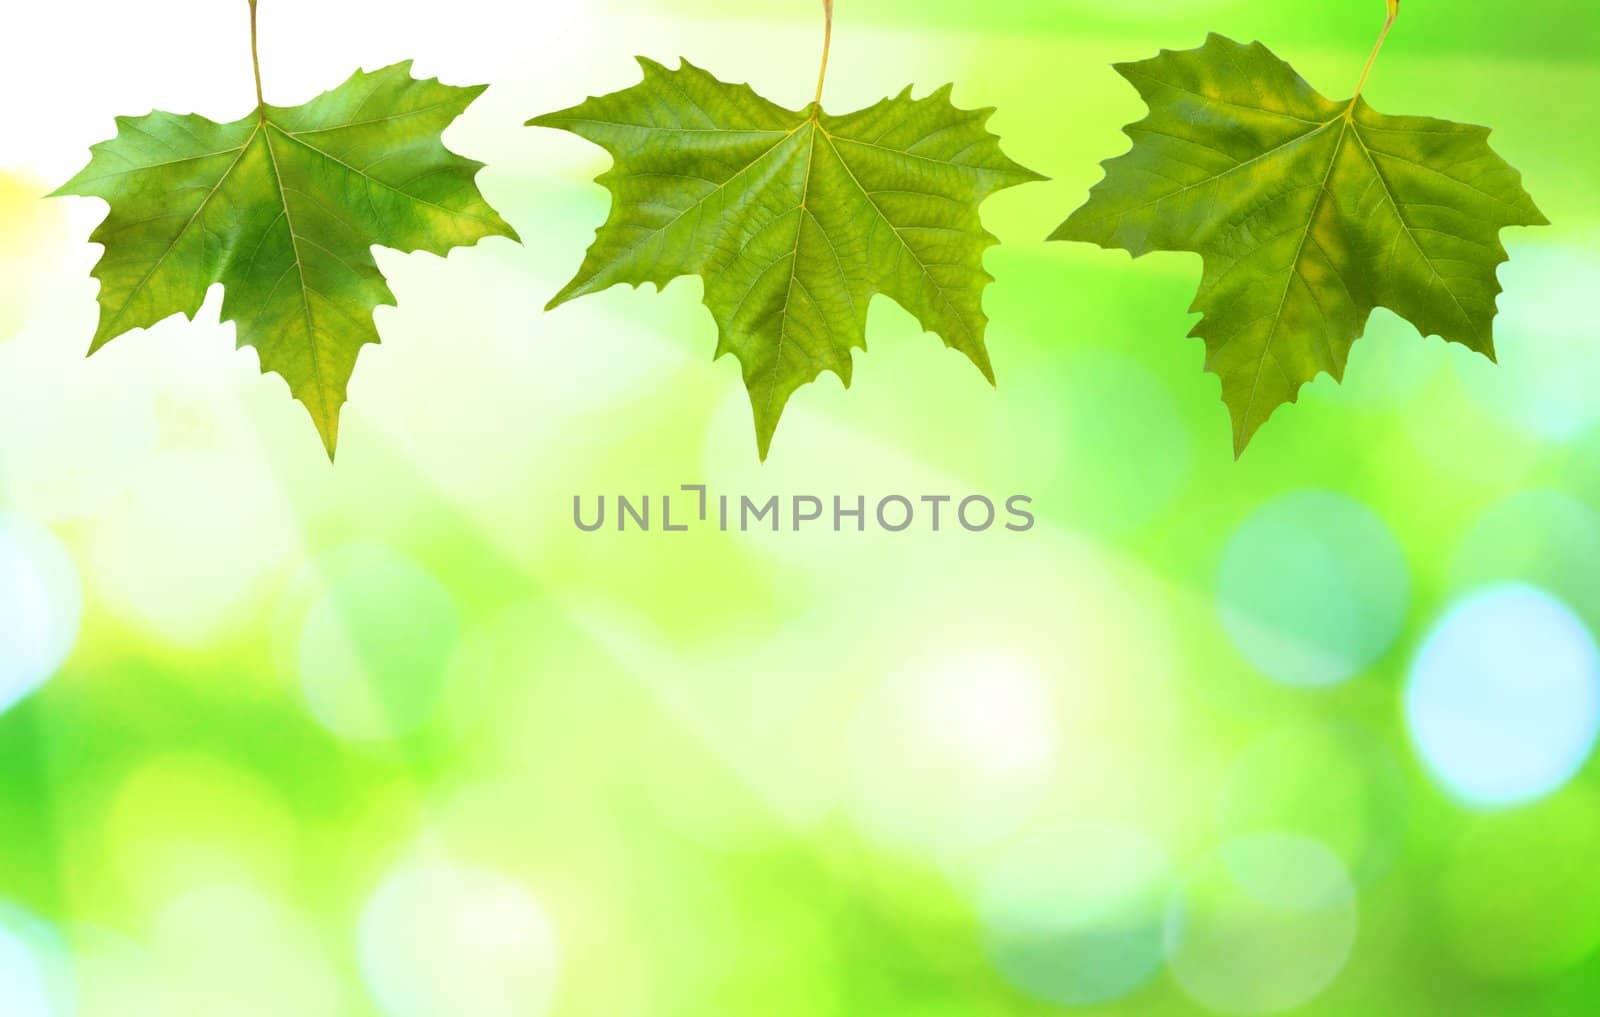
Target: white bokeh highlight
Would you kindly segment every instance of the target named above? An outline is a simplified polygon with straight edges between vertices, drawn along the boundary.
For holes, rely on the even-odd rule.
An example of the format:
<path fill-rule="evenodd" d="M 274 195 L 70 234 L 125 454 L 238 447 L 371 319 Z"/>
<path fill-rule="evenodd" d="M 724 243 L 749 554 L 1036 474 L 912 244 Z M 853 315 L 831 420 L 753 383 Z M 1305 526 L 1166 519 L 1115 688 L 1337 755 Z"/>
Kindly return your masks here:
<path fill-rule="evenodd" d="M 977 904 L 987 951 L 999 973 L 1014 987 L 1039 1001 L 1065 1006 L 1083 1006 L 1111 1002 L 1137 990 L 1155 975 L 1163 963 L 1163 925 L 1173 889 L 1173 874 L 1166 852 L 1147 833 L 1105 824 L 1071 824 L 1034 834 L 1006 846 L 979 874 Z"/>
<path fill-rule="evenodd" d="M 1564 786 L 1592 755 L 1600 725 L 1600 658 L 1593 635 L 1566 605 L 1538 588 L 1507 584 L 1481 591 L 1460 602 L 1438 623 L 1416 656 L 1405 693 L 1405 714 L 1410 733 L 1427 768 L 1455 796 L 1468 804 L 1490 807 L 1512 806 L 1535 800 Z"/>
<path fill-rule="evenodd" d="M 76 1017 L 76 1002 L 72 988 L 66 948 L 55 928 L 33 915 L 7 903 L 0 902 L 0 1015 L 7 1017 Z"/>
<path fill-rule="evenodd" d="M 558 978 L 558 949 L 555 931 L 539 903 L 522 885 L 499 873 L 445 862 L 404 862 L 387 874 L 362 911 L 358 933 L 359 964 L 367 986 L 385 1017 L 541 1017 L 551 1006 Z"/>
<path fill-rule="evenodd" d="M 858 824 L 875 840 L 893 848 L 919 852 L 941 862 L 951 862 L 1018 829 L 1032 813 L 1050 786 L 1061 748 L 1049 689 L 1037 668 L 1021 659 L 998 653 L 979 652 L 949 657 L 890 676 L 870 697 L 857 714 L 852 735 L 854 773 L 852 810 Z"/>
<path fill-rule="evenodd" d="M 1592 396 L 1600 379 L 1600 327 L 1589 305 L 1591 295 L 1600 287 L 1600 258 L 1591 251 L 1571 246 L 1528 244 L 1515 249 L 1510 262 L 1499 270 L 1505 292 L 1500 320 L 1496 324 L 1498 356 L 1494 363 L 1483 357 L 1454 359 L 1468 391 L 1487 409 L 1494 410 L 1528 436 L 1547 442 L 1569 442 L 1582 436 L 1600 422 L 1600 402 Z"/>
<path fill-rule="evenodd" d="M 28 945 L 0 925 L 0 1012 L 9 1017 L 57 1017 L 57 1011 L 51 1004 L 45 977 Z"/>
<path fill-rule="evenodd" d="M 45 684 L 60 668 L 76 643 L 82 607 L 82 598 L 77 571 L 67 551 L 51 533 L 24 520 L 0 515 L 0 714 Z"/>
<path fill-rule="evenodd" d="M 159 453 L 148 461 L 117 502 L 96 518 L 89 547 L 90 579 L 107 606 L 117 614 L 175 646 L 198 649 L 229 637 L 245 619 L 256 617 L 264 592 L 301 550 L 300 526 L 278 481 L 262 463 L 214 451 L 173 451 Z"/>
<path fill-rule="evenodd" d="M 153 973 L 163 1017 L 335 1017 L 350 1012 L 332 962 L 307 916 L 294 908 L 292 898 L 272 887 L 239 880 L 204 884 L 177 893 L 162 904 L 152 917 L 148 949 L 144 961 Z"/>

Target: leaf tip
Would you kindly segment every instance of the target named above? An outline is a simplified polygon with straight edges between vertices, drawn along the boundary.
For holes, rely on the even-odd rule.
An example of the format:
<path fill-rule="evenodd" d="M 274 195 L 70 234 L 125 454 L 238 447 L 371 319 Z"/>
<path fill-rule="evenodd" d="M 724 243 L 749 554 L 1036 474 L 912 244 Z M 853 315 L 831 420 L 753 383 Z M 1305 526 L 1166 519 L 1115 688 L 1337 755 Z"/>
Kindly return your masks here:
<path fill-rule="evenodd" d="M 1257 429 L 1248 427 L 1243 420 L 1236 422 L 1233 431 L 1233 456 L 1235 464 L 1243 460 L 1244 455 L 1252 441 Z"/>
<path fill-rule="evenodd" d="M 770 456 L 777 426 L 777 420 L 766 421 L 762 419 L 758 410 L 756 433 L 758 457 L 761 463 L 765 464 Z"/>
<path fill-rule="evenodd" d="M 335 464 L 337 457 L 339 422 L 339 412 L 336 408 L 329 419 L 323 419 L 313 413 L 313 419 L 322 445 L 330 464 Z"/>
<path fill-rule="evenodd" d="M 673 73 L 665 65 L 649 57 L 642 55 L 637 55 L 635 59 L 647 77 L 653 74 L 668 74 Z M 686 60 L 680 57 L 680 65 L 689 66 Z"/>
<path fill-rule="evenodd" d="M 85 359 L 92 357 L 118 336 L 109 332 L 103 322 L 97 329 L 85 355 Z"/>

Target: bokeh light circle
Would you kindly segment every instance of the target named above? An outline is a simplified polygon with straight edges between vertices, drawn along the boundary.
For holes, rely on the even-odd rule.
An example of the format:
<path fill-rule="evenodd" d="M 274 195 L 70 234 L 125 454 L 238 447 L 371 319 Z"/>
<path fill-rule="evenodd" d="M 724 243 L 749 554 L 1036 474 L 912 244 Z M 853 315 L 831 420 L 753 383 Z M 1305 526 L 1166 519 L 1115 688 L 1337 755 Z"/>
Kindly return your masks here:
<path fill-rule="evenodd" d="M 1174 887 L 1167 853 L 1147 835 L 1114 826 L 1082 824 L 1062 827 L 1012 843 L 980 872 L 978 905 L 989 956 L 1006 981 L 1037 1000 L 1065 1006 L 1096 1005 L 1124 997 L 1147 982 L 1163 963 L 1163 925 Z"/>
<path fill-rule="evenodd" d="M 38 521 L 52 523 L 89 520 L 109 507 L 131 484 L 139 481 L 157 443 L 160 430 L 154 400 L 141 379 L 120 370 L 85 370 L 79 358 L 54 355 L 61 326 L 42 320 L 13 345 L 0 344 L 0 468 L 6 504 Z M 58 298 L 56 306 L 69 302 Z"/>
<path fill-rule="evenodd" d="M 1520 491 L 1487 509 L 1463 538 L 1454 555 L 1449 574 L 1451 590 L 1462 593 L 1499 584 L 1514 583 L 1530 584 L 1561 599 L 1592 624 L 1600 620 L 1600 514 L 1582 501 L 1561 491 L 1536 489 Z"/>
<path fill-rule="evenodd" d="M 1301 491 L 1280 497 L 1261 508 L 1238 528 L 1226 548 L 1218 584 L 1223 625 L 1234 643 L 1255 666 L 1274 679 L 1293 686 L 1321 687 L 1340 683 L 1373 664 L 1389 648 L 1401 629 L 1409 602 L 1410 579 L 1403 554 L 1392 532 L 1376 515 L 1356 501 L 1331 492 Z"/>
<path fill-rule="evenodd" d="M 1471 596 L 1452 609 L 1427 638 L 1413 664 L 1405 695 L 1405 714 L 1412 737 L 1429 770 L 1457 797 L 1480 806 L 1509 806 L 1537 799 L 1565 785 L 1590 756 L 1600 729 L 1600 653 L 1590 632 L 1563 603 L 1533 586 L 1511 585 L 1490 588 Z"/>
<path fill-rule="evenodd" d="M 78 924 L 73 930 L 72 975 L 78 990 L 76 1017 L 174 1017 L 170 988 L 163 994 L 161 975 L 155 969 L 151 952 L 146 945 L 124 934 L 91 924 Z M 297 1013 L 296 1017 L 311 1017 Z"/>
<path fill-rule="evenodd" d="M 557 981 L 558 961 L 556 935 L 541 906 L 520 884 L 498 873 L 442 862 L 405 862 L 389 873 L 367 903 L 359 921 L 358 944 L 360 966 L 367 985 L 386 1017 L 538 1017 L 550 1007 Z"/>
<path fill-rule="evenodd" d="M 376 544 L 348 545 L 322 561 L 326 586 L 306 615 L 299 634 L 297 661 L 302 688 L 308 707 L 319 722 L 338 735 L 354 741 L 380 741 L 410 733 L 426 722 L 439 700 L 459 633 L 459 612 L 449 591 L 418 564 L 395 550 Z"/>
<path fill-rule="evenodd" d="M 338 1017 L 351 1011 L 339 1004 L 344 993 L 327 952 L 306 916 L 293 908 L 293 897 L 246 880 L 199 884 L 175 894 L 156 910 L 150 923 L 148 962 L 157 975 L 163 1017 Z"/>
<path fill-rule="evenodd" d="M 89 563 L 98 595 L 107 605 L 148 633 L 182 647 L 199 648 L 237 634 L 257 613 L 261 595 L 299 549 L 301 535 L 289 505 L 274 476 L 259 462 L 214 451 L 170 451 L 153 456 L 138 472 L 121 498 L 96 518 Z"/>
<path fill-rule="evenodd" d="M 1522 246 L 1499 272 L 1505 292 L 1497 328 L 1499 354 L 1495 362 L 1483 357 L 1453 358 L 1467 390 L 1488 409 L 1496 411 L 1530 437 L 1546 442 L 1568 442 L 1588 432 L 1600 419 L 1600 403 L 1593 395 L 1600 378 L 1600 337 L 1588 299 L 1600 284 L 1600 256 L 1574 246 L 1535 245 Z"/>
<path fill-rule="evenodd" d="M 1252 742 L 1232 763 L 1218 801 L 1217 823 L 1224 836 L 1290 831 L 1315 838 L 1340 858 L 1358 885 L 1366 886 L 1387 872 L 1402 853 L 1410 815 L 1403 768 L 1384 738 L 1364 727 L 1348 721 L 1309 719 L 1288 723 L 1271 730 Z"/>
<path fill-rule="evenodd" d="M 946 658 L 890 676 L 856 715 L 853 736 L 855 772 L 853 810 L 858 823 L 876 840 L 891 847 L 922 852 L 944 863 L 1015 833 L 1036 808 L 1054 778 L 1060 738 L 1048 688 L 1035 665 L 1005 654 L 982 652 Z"/>
<path fill-rule="evenodd" d="M 82 597 L 77 571 L 69 554 L 50 532 L 17 519 L 0 516 L 0 714 L 50 680 L 70 654 L 78 635 Z"/>
<path fill-rule="evenodd" d="M 75 1007 L 65 947 L 54 928 L 33 915 L 0 901 L 0 1013 L 7 1017 L 71 1017 Z"/>
<path fill-rule="evenodd" d="M 1176 400 L 1163 381 L 1133 359 L 1101 349 L 1075 352 L 1050 373 L 1050 387 L 1040 392 L 1061 421 L 1052 440 L 1060 443 L 1059 459 L 1045 474 L 1063 479 L 1058 491 L 1051 492 L 1051 505 L 1074 523 L 1102 532 L 1121 533 L 1133 531 L 1165 511 L 1181 493 L 1191 474 L 1193 438 Z M 1095 477 L 1093 484 L 1080 482 L 1083 477 Z M 1118 393 L 1115 399 L 1104 398 L 1107 392 Z"/>
<path fill-rule="evenodd" d="M 1263 833 L 1231 839 L 1186 878 L 1166 922 L 1165 941 L 1169 965 L 1175 979 L 1187 994 L 1208 1008 L 1229 1014 L 1269 1014 L 1294 1009 L 1322 993 L 1345 967 L 1359 928 L 1356 895 L 1349 875 L 1337 856 L 1319 841 L 1293 834 Z"/>
<path fill-rule="evenodd" d="M 1419 342 L 1416 327 L 1388 309 L 1379 307 L 1370 317 L 1361 341 L 1352 350 L 1344 377 L 1336 382 L 1330 375 L 1319 375 L 1303 392 L 1303 400 L 1317 399 L 1369 411 L 1408 405 L 1416 400 L 1420 391 L 1439 368 L 1439 350 L 1433 343 Z"/>
<path fill-rule="evenodd" d="M 275 888 L 291 881 L 301 833 L 291 805 L 265 774 L 208 753 L 169 753 L 150 756 L 125 771 L 99 817 L 99 831 L 105 842 L 97 861 L 124 887 L 129 900 L 154 909 L 196 888 L 213 885 L 260 882 Z"/>
<path fill-rule="evenodd" d="M 57 1017 L 51 1003 L 45 977 L 28 945 L 0 925 L 0 1012 L 9 1017 Z"/>

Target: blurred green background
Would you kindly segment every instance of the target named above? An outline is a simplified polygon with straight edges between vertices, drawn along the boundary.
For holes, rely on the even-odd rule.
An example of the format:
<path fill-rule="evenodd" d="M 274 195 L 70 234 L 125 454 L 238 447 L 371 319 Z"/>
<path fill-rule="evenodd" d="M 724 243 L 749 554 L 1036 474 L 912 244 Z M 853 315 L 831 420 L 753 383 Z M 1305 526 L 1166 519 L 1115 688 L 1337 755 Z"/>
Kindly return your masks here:
<path fill-rule="evenodd" d="M 1366 94 L 1378 110 L 1484 123 L 1555 226 L 1507 232 L 1497 368 L 1378 311 L 1341 387 L 1320 378 L 1233 463 L 1226 413 L 1187 328 L 1200 262 L 1040 242 L 1085 195 L 1143 107 L 1108 64 L 1224 35 L 1265 41 L 1330 97 L 1348 95 L 1384 16 L 1382 0 L 878 0 L 841 0 L 828 103 L 835 112 L 954 79 L 958 104 L 1001 108 L 993 123 L 1012 157 L 1055 178 L 991 200 L 991 339 L 999 392 L 887 301 L 877 302 L 851 393 L 830 378 L 796 396 L 766 467 L 757 464 L 745 395 L 690 279 L 659 293 L 617 290 L 542 316 L 606 212 L 599 150 L 522 120 L 637 81 L 632 54 L 688 59 L 797 108 L 811 96 L 821 5 L 800 0 L 709 0 L 384 6 L 261 0 L 268 99 L 297 103 L 364 67 L 415 56 L 419 74 L 496 84 L 446 139 L 489 165 L 481 185 L 530 243 L 492 242 L 443 260 L 379 252 L 402 306 L 378 312 L 385 345 L 364 352 L 334 469 L 279 379 L 261 377 L 215 309 L 122 338 L 89 362 L 99 203 L 39 201 L 123 115 L 158 107 L 234 119 L 251 104 L 244 1 L 175 0 L 159 19 L 132 4 L 30 5 L 0 13 L 0 85 L 18 101 L 0 148 L 0 1013 L 8 1017 L 656 1017 L 702 1015 L 1584 1014 L 1600 1009 L 1600 781 L 1592 755 L 1600 709 L 1600 316 L 1600 10 L 1557 0 L 1496 4 L 1409 0 Z M 729 494 L 1031 494 L 1041 523 L 1033 533 L 580 534 L 571 524 L 572 496 L 662 494 L 697 481 Z"/>

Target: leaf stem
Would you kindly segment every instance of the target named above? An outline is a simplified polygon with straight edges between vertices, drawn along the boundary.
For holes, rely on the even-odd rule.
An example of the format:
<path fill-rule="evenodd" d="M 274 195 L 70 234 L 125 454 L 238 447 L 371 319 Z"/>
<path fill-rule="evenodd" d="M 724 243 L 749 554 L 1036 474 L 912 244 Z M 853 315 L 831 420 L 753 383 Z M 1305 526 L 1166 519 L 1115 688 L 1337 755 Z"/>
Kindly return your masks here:
<path fill-rule="evenodd" d="M 1359 101 L 1370 74 L 1398 16 L 1401 0 L 1387 0 L 1388 14 L 1384 27 L 1367 62 L 1346 115 L 1352 114 Z"/>
<path fill-rule="evenodd" d="M 822 60 L 815 101 L 815 106 L 820 110 L 828 68 L 830 55 L 833 25 L 834 0 L 823 0 L 825 15 L 825 35 Z"/>
<path fill-rule="evenodd" d="M 251 36 L 251 51 L 254 73 L 255 88 L 258 101 L 258 111 L 264 118 L 265 112 L 265 102 L 263 92 L 258 47 L 257 10 L 258 0 L 249 0 Z"/>

